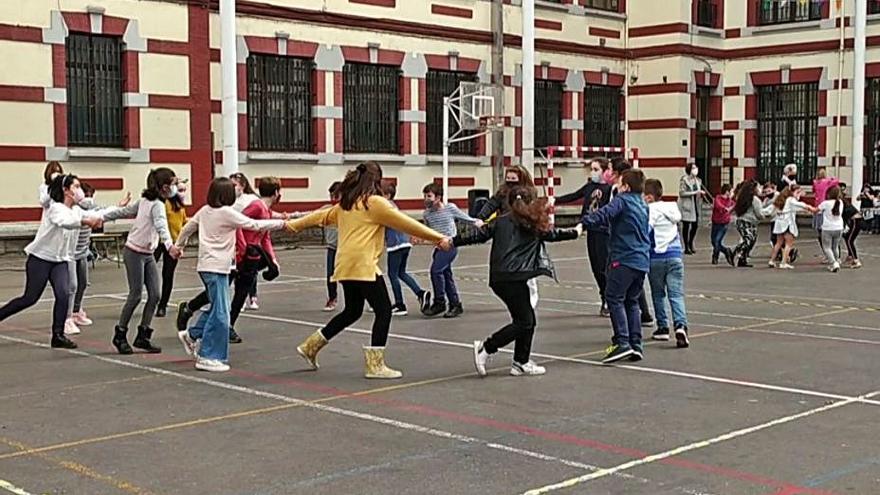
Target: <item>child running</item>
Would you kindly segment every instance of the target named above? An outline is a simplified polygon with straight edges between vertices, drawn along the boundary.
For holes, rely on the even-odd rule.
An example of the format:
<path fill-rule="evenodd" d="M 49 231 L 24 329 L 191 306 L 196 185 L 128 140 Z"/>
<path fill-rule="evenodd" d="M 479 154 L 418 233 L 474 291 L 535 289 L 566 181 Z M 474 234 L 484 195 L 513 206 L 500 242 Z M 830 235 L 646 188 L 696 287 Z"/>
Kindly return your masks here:
<path fill-rule="evenodd" d="M 733 252 L 723 244 L 731 218 L 731 213 L 735 205 L 735 201 L 732 197 L 730 184 L 725 184 L 721 186 L 720 193 L 714 199 L 711 221 L 712 221 L 711 237 L 713 248 L 711 263 L 716 266 L 719 260 L 719 256 L 723 254 L 730 265 L 734 267 L 734 259 Z"/>
<path fill-rule="evenodd" d="M 840 243 L 843 235 L 844 225 L 843 213 L 844 203 L 841 198 L 841 190 L 839 186 L 835 185 L 823 192 L 827 199 L 818 204 L 818 211 L 822 216 L 820 234 L 822 237 L 822 241 L 821 245 L 828 263 L 828 270 L 836 274 L 840 269 Z"/>
<path fill-rule="evenodd" d="M 489 287 L 505 304 L 510 314 L 512 321 L 485 340 L 474 342 L 474 363 L 479 376 L 487 376 L 486 366 L 491 356 L 510 343 L 515 342 L 514 354 L 510 374 L 514 376 L 530 376 L 543 375 L 547 370 L 530 360 L 531 348 L 536 322 L 534 310 L 530 302 L 528 281 L 542 275 L 555 278 L 555 270 L 544 243 L 576 239 L 583 231 L 581 224 L 573 229 L 553 229 L 549 222 L 549 206 L 545 199 L 538 199 L 534 188 L 513 186 L 505 197 L 507 204 L 503 214 L 473 234 L 456 236 L 453 242 L 456 247 L 487 242 L 493 240 L 490 254 Z"/>
<path fill-rule="evenodd" d="M 777 236 L 777 240 L 772 250 L 768 264 L 770 268 L 791 269 L 795 268 L 791 263 L 790 255 L 799 232 L 796 219 L 798 211 L 809 211 L 814 214 L 818 209 L 799 200 L 804 192 L 799 185 L 795 184 L 786 187 L 773 202 L 771 207 L 776 213 L 776 219 L 773 226 L 773 233 Z M 776 257 L 780 250 L 782 250 L 782 261 L 777 266 Z"/>
<path fill-rule="evenodd" d="M 765 218 L 764 211 L 764 205 L 757 192 L 758 184 L 752 180 L 747 180 L 740 184 L 735 205 L 733 210 L 737 217 L 735 225 L 741 238 L 740 243 L 733 249 L 733 257 L 738 256 L 737 267 L 751 268 L 755 266 L 748 261 L 757 241 L 757 231 L 760 221 Z"/>
<path fill-rule="evenodd" d="M 27 255 L 25 267 L 25 289 L 23 295 L 10 301 L 0 309 L 0 322 L 35 305 L 39 300 L 47 285 L 51 283 L 55 300 L 52 315 L 51 348 L 76 349 L 77 345 L 67 337 L 64 333 L 69 304 L 69 264 L 73 258 L 73 249 L 77 235 L 81 227 L 100 228 L 102 222 L 100 218 L 86 217 L 77 205 L 85 198 L 77 177 L 73 175 L 55 175 L 49 181 L 46 191 L 50 200 L 43 213 L 40 226 L 34 240 L 23 249 Z"/>
<path fill-rule="evenodd" d="M 336 282 L 331 279 L 335 269 L 335 261 L 337 252 L 338 240 L 338 228 L 334 225 L 328 225 L 324 228 L 326 247 L 326 279 L 328 299 L 322 311 L 329 312 L 334 312 L 337 306 L 338 292 L 338 287 Z M 331 205 L 336 205 L 339 201 L 339 189 L 341 185 L 341 181 L 335 181 L 331 185 L 328 191 L 330 197 Z"/>
<path fill-rule="evenodd" d="M 385 351 L 391 320 L 391 304 L 378 262 L 384 248 L 384 230 L 389 227 L 434 243 L 441 249 L 451 249 L 452 240 L 397 211 L 381 194 L 382 169 L 376 162 L 365 162 L 348 172 L 339 189 L 340 202 L 328 209 L 323 209 L 288 223 L 288 228 L 294 233 L 310 227 L 337 225 L 339 230 L 339 241 L 333 280 L 342 283 L 345 308 L 323 328 L 310 336 L 296 348 L 312 369 L 318 369 L 317 354 L 330 340 L 361 318 L 366 301 L 375 311 L 370 347 L 364 347 L 365 361 L 365 378 L 394 379 L 402 377 L 402 372 L 389 368 L 385 363 Z"/>
<path fill-rule="evenodd" d="M 108 221 L 127 218 L 134 218 L 125 246 L 123 257 L 129 289 L 128 297 L 122 308 L 112 341 L 119 354 L 133 354 L 132 345 L 149 353 L 161 353 L 161 348 L 152 344 L 150 340 L 153 333 L 151 325 L 160 297 L 159 276 L 154 253 L 160 242 L 166 246 L 172 256 L 176 257 L 180 255 L 172 242 L 166 217 L 164 200 L 177 195 L 177 177 L 171 169 L 162 167 L 151 171 L 147 178 L 147 184 L 140 199 L 126 207 L 104 214 L 104 221 Z M 135 310 L 140 304 L 144 286 L 147 291 L 147 298 L 138 328 L 137 336 L 131 346 L 127 339 L 128 326 Z"/>
<path fill-rule="evenodd" d="M 844 239 L 847 247 L 848 255 L 846 262 L 848 267 L 855 269 L 861 268 L 862 264 L 859 259 L 856 241 L 862 229 L 863 217 L 860 211 L 850 202 L 844 200 L 843 217 L 845 225 Z M 844 191 L 844 186 L 841 185 L 842 196 L 845 196 Z"/>
<path fill-rule="evenodd" d="M 643 359 L 644 353 L 642 342 L 641 313 L 638 298 L 643 294 L 645 277 L 650 267 L 649 259 L 651 247 L 648 220 L 648 208 L 642 196 L 645 179 L 642 170 L 631 169 L 621 173 L 618 193 L 608 205 L 584 217 L 583 222 L 586 228 L 603 224 L 610 224 L 609 265 L 606 295 L 614 333 L 611 346 L 607 350 L 602 363 L 610 364 L 626 358 L 636 361 Z"/>
<path fill-rule="evenodd" d="M 650 270 L 648 274 L 657 325 L 657 329 L 652 336 L 653 341 L 670 341 L 670 328 L 666 310 L 667 300 L 672 311 L 677 348 L 689 348 L 688 324 L 685 306 L 684 285 L 684 264 L 682 260 L 682 244 L 677 225 L 682 218 L 677 203 L 660 201 L 663 195 L 662 183 L 655 179 L 647 179 L 644 188 L 644 198 L 649 208 L 649 224 L 651 232 Z"/>
<path fill-rule="evenodd" d="M 443 318 L 455 318 L 463 314 L 463 308 L 453 276 L 452 265 L 458 254 L 456 246 L 449 250 L 434 249 L 430 271 L 434 297 L 432 305 L 423 314 L 428 317 L 434 317 L 443 314 Z M 442 186 L 435 183 L 430 183 L 423 188 L 425 210 L 423 215 L 425 223 L 428 227 L 450 238 L 455 237 L 457 233 L 456 220 L 472 224 L 478 228 L 483 227 L 483 222 L 464 213 L 454 203 L 448 202 L 444 203 L 444 192 Z M 449 304 L 447 311 L 447 297 Z"/>
<path fill-rule="evenodd" d="M 177 333 L 187 355 L 196 358 L 195 369 L 212 372 L 224 372 L 230 369 L 228 361 L 230 320 L 229 277 L 235 258 L 236 234 L 238 229 L 257 231 L 278 230 L 284 228 L 284 220 L 257 220 L 249 218 L 232 208 L 236 198 L 234 184 L 230 179 L 222 177 L 213 180 L 209 187 L 206 206 L 202 207 L 182 230 L 174 248 L 177 257 L 184 248 L 188 239 L 198 230 L 199 239 L 197 271 L 205 287 L 211 309 L 203 311 L 191 328 Z"/>
<path fill-rule="evenodd" d="M 392 316 L 406 316 L 408 312 L 403 296 L 401 282 L 407 285 L 418 298 L 420 312 L 426 311 L 431 303 L 431 292 L 422 289 L 417 282 L 407 271 L 407 261 L 412 248 L 408 236 L 391 228 L 386 228 L 385 233 L 388 273 L 395 301 L 392 307 Z M 396 195 L 396 185 L 389 181 L 382 181 L 382 194 L 396 210 L 396 205 L 393 201 Z"/>

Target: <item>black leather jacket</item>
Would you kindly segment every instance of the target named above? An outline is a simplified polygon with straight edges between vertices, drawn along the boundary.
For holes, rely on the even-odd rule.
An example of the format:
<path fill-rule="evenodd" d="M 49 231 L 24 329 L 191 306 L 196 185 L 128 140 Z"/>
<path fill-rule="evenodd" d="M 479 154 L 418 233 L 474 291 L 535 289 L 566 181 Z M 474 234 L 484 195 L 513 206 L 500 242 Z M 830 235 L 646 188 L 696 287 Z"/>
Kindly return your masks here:
<path fill-rule="evenodd" d="M 579 236 L 574 229 L 554 229 L 539 235 L 515 223 L 509 214 L 503 214 L 482 228 L 468 235 L 458 235 L 453 240 L 455 247 L 484 243 L 491 239 L 493 240 L 490 257 L 490 271 L 489 282 L 524 281 L 542 275 L 556 278 L 555 269 L 544 242 L 556 242 L 575 239 Z"/>

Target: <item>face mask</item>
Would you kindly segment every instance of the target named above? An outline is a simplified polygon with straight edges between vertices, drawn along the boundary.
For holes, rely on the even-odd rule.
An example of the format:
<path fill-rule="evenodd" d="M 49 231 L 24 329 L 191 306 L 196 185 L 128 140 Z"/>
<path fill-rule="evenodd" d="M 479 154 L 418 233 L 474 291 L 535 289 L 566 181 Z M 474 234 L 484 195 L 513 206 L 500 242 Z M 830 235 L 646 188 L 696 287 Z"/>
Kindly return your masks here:
<path fill-rule="evenodd" d="M 78 202 L 79 205 L 82 209 L 89 210 L 95 207 L 95 202 L 94 198 L 87 198 L 87 197 L 82 199 L 82 200 Z"/>
<path fill-rule="evenodd" d="M 613 172 L 611 169 L 607 169 L 609 170 L 605 170 L 602 174 L 603 180 L 606 184 L 612 183 L 613 179 Z"/>
<path fill-rule="evenodd" d="M 434 204 L 434 202 L 433 200 L 425 199 L 424 201 L 424 205 L 426 209 L 430 209 Z"/>
<path fill-rule="evenodd" d="M 509 180 L 509 179 L 504 182 L 509 186 L 514 186 L 518 184 L 518 180 Z"/>
<path fill-rule="evenodd" d="M 171 185 L 169 191 L 167 195 L 168 198 L 173 198 L 179 195 L 179 191 L 177 185 Z"/>
<path fill-rule="evenodd" d="M 85 198 L 85 194 L 82 189 L 78 188 L 71 191 L 73 192 L 73 196 L 74 202 L 78 204 L 82 202 Z"/>
<path fill-rule="evenodd" d="M 601 173 L 596 171 L 592 171 L 590 175 L 590 178 L 591 182 L 596 183 L 601 183 L 602 179 L 602 175 Z"/>

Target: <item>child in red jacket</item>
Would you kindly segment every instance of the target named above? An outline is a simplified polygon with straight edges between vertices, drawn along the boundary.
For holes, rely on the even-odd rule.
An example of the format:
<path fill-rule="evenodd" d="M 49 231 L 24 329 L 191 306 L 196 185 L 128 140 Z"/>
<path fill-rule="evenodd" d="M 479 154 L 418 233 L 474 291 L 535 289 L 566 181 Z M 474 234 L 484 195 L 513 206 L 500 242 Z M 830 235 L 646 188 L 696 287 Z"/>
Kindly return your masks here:
<path fill-rule="evenodd" d="M 719 255 L 723 253 L 729 265 L 734 266 L 734 256 L 732 250 L 723 245 L 723 240 L 727 232 L 728 226 L 731 220 L 731 213 L 735 205 L 735 201 L 732 197 L 730 184 L 723 184 L 720 193 L 714 199 L 711 222 L 712 220 L 711 240 L 713 248 L 712 260 L 711 261 L 713 265 L 717 265 L 719 260 Z"/>

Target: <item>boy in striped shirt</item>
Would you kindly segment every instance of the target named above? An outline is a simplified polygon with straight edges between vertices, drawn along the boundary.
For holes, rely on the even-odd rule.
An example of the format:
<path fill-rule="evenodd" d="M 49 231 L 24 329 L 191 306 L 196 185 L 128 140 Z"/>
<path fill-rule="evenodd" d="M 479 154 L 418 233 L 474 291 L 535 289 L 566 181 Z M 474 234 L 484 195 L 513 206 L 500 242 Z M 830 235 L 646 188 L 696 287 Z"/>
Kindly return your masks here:
<path fill-rule="evenodd" d="M 430 272 L 434 295 L 433 303 L 423 314 L 428 317 L 435 317 L 443 313 L 443 318 L 454 318 L 459 316 L 464 312 L 453 276 L 452 265 L 457 256 L 457 248 L 453 247 L 450 251 L 434 250 Z M 454 203 L 443 203 L 443 187 L 434 183 L 430 183 L 423 188 L 425 210 L 423 214 L 424 221 L 428 227 L 448 237 L 453 238 L 457 235 L 456 219 L 472 224 L 479 228 L 483 225 L 483 221 L 471 217 L 460 210 Z M 449 301 L 448 310 L 446 302 L 447 297 Z"/>

